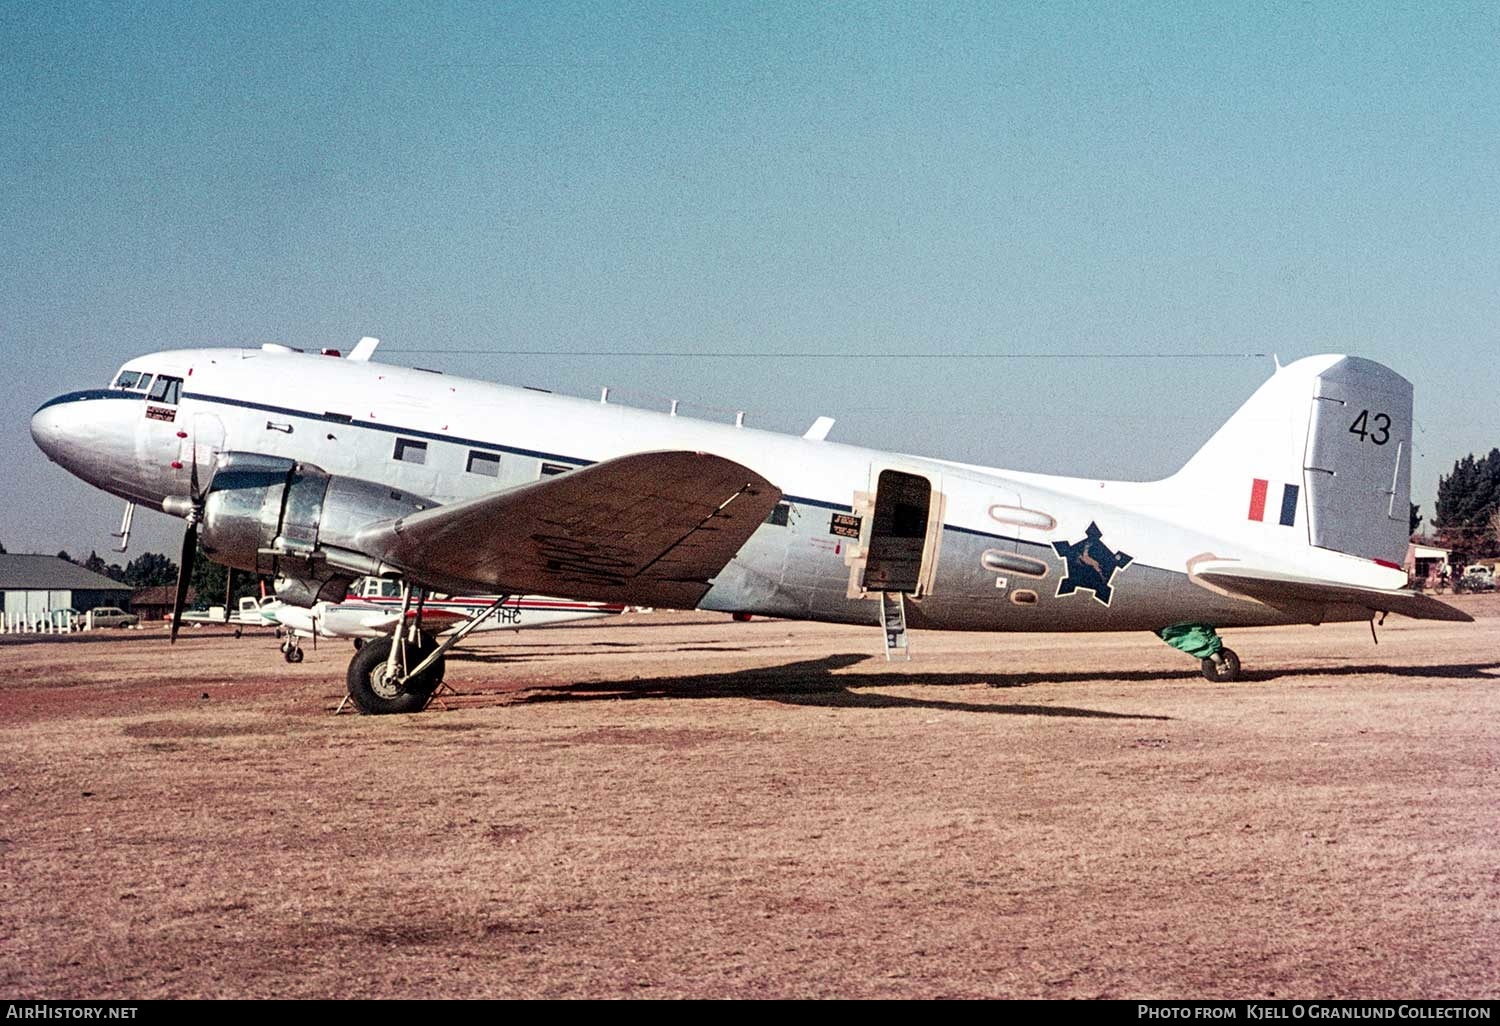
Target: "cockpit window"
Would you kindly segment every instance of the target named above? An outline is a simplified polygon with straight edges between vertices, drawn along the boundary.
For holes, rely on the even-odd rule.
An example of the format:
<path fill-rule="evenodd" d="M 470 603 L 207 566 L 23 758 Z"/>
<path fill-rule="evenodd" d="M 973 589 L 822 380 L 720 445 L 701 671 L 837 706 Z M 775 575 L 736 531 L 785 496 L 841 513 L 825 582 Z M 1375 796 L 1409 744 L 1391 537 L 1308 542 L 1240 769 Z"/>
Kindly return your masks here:
<path fill-rule="evenodd" d="M 131 371 L 121 371 L 114 384 L 115 388 L 128 390 L 136 388 L 140 377 L 139 372 Z"/>
<path fill-rule="evenodd" d="M 139 379 L 134 386 L 132 390 L 145 391 L 153 380 L 153 375 L 149 374 L 141 374 Z"/>
<path fill-rule="evenodd" d="M 175 405 L 179 402 L 182 383 L 181 379 L 165 376 L 158 376 L 148 395 L 148 399 L 152 401 L 163 402 L 170 405 Z"/>

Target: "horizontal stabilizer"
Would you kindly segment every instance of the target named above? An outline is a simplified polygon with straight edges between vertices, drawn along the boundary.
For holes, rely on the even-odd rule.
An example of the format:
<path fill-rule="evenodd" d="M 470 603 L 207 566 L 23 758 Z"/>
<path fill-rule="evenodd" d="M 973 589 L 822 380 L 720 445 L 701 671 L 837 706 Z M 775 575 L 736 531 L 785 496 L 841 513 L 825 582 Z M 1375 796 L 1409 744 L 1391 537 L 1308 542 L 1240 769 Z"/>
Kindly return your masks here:
<path fill-rule="evenodd" d="M 1302 577 L 1240 564 L 1216 563 L 1212 568 L 1195 571 L 1194 577 L 1230 592 L 1273 605 L 1283 602 L 1340 604 L 1366 608 L 1374 612 L 1392 612 L 1412 618 L 1472 623 L 1473 617 L 1461 610 L 1428 596 L 1404 589 L 1396 590 L 1374 588 Z"/>
<path fill-rule="evenodd" d="M 359 549 L 403 568 L 420 578 L 483 586 L 486 591 L 541 594 L 680 609 L 694 608 L 712 582 L 779 502 L 782 493 L 753 470 L 710 453 L 663 451 L 623 456 L 512 489 L 426 510 L 361 532 Z"/>

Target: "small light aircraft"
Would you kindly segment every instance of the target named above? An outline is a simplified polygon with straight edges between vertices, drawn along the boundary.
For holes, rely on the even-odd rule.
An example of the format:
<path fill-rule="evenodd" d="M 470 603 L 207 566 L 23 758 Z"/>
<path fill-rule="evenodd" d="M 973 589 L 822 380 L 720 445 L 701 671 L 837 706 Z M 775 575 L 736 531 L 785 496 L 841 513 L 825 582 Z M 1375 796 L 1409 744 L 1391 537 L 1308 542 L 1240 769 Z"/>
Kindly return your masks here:
<path fill-rule="evenodd" d="M 302 662 L 301 638 L 351 638 L 359 649 L 366 640 L 390 637 L 403 620 L 401 589 L 397 581 L 370 576 L 355 581 L 341 602 L 318 601 L 310 609 L 279 602 L 267 613 L 288 635 L 280 648 L 287 662 Z M 510 597 L 496 607 L 496 595 L 474 597 L 436 594 L 421 596 L 418 605 L 405 611 L 405 622 L 410 626 L 420 617 L 423 631 L 439 636 L 460 628 L 482 614 L 487 615 L 472 631 L 517 630 L 622 614 L 626 607 L 621 604 L 579 601 L 528 595 Z"/>
<path fill-rule="evenodd" d="M 1407 545 L 1411 463 L 1412 385 L 1379 363 L 1352 356 L 1318 355 L 1284 366 L 1172 477 L 1149 483 L 1049 477 L 827 442 L 828 418 L 797 437 L 372 363 L 377 340 L 364 338 L 349 354 L 296 352 L 284 346 L 159 352 L 128 361 L 107 387 L 58 395 L 34 413 L 30 430 L 43 452 L 70 472 L 127 500 L 124 534 L 135 502 L 187 519 L 178 598 L 185 590 L 198 537 L 212 560 L 275 577 L 282 601 L 306 608 L 342 597 L 358 576 L 399 582 L 403 622 L 425 592 L 509 594 L 541 593 L 585 600 L 861 624 L 882 627 L 888 656 L 905 654 L 907 627 L 983 631 L 1152 631 L 1198 659 L 1209 679 L 1235 679 L 1241 667 L 1217 628 L 1359 620 L 1391 612 L 1422 618 L 1468 620 L 1466 613 L 1410 590 L 1400 563 Z M 442 679 L 445 654 L 479 623 L 476 617 L 439 642 L 417 616 L 409 629 L 364 645 L 348 666 L 348 690 L 357 707 L 371 713 L 418 711 Z"/>
<path fill-rule="evenodd" d="M 274 613 L 281 603 L 273 597 L 263 596 L 259 598 L 246 596 L 240 599 L 238 608 L 232 610 L 225 606 L 213 606 L 206 610 L 188 610 L 181 613 L 180 622 L 197 626 L 206 625 L 225 625 L 234 627 L 236 638 L 246 629 L 274 629 L 279 625 Z"/>

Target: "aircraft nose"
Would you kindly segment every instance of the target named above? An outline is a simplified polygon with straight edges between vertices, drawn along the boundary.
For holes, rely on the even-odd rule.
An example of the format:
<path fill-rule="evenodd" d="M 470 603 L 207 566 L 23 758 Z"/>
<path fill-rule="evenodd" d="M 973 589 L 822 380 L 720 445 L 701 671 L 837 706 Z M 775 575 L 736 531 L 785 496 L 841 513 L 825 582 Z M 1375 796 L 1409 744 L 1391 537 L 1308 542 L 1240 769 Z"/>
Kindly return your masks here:
<path fill-rule="evenodd" d="M 133 450 L 133 435 L 126 404 L 87 391 L 59 396 L 42 405 L 32 416 L 30 428 L 34 442 L 50 459 L 72 473 L 100 487 L 106 487 L 104 481 Z"/>
<path fill-rule="evenodd" d="M 64 463 L 67 455 L 68 442 L 73 432 L 76 412 L 69 408 L 75 405 L 67 401 L 67 397 L 60 397 L 45 404 L 36 411 L 31 419 L 30 430 L 35 443 L 53 462 Z"/>

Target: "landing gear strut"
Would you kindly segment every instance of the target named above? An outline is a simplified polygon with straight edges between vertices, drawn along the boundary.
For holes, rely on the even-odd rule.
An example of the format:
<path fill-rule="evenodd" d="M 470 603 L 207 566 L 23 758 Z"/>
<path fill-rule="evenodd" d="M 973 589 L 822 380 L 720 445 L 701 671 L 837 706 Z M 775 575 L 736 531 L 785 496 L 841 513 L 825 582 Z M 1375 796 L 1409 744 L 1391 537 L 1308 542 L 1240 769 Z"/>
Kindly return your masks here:
<path fill-rule="evenodd" d="M 413 596 L 412 585 L 402 582 L 402 614 L 392 637 L 369 640 L 359 647 L 349 666 L 347 675 L 348 695 L 360 712 L 375 714 L 415 712 L 425 708 L 444 676 L 446 652 L 464 638 L 511 597 L 504 594 L 440 643 L 431 634 L 422 632 L 422 617 L 425 596 L 419 595 L 414 617 L 408 622 Z"/>
<path fill-rule="evenodd" d="M 1240 679 L 1240 660 L 1234 651 L 1224 646 L 1222 640 L 1213 627 L 1205 624 L 1186 623 L 1169 626 L 1156 633 L 1166 643 L 1200 660 L 1201 671 L 1206 680 L 1216 682 L 1228 682 Z"/>
<path fill-rule="evenodd" d="M 295 664 L 303 661 L 304 655 L 300 646 L 300 640 L 289 632 L 280 647 L 284 658 L 287 663 Z"/>

